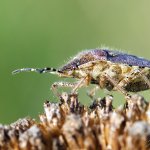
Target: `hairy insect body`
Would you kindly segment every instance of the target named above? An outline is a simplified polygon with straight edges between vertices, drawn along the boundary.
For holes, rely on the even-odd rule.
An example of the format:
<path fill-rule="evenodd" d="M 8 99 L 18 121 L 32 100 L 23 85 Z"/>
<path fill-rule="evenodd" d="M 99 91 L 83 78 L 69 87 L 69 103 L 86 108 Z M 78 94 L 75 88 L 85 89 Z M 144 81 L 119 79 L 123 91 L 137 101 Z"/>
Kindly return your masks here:
<path fill-rule="evenodd" d="M 81 87 L 86 85 L 93 84 L 99 85 L 99 87 L 103 89 L 104 88 L 108 89 L 109 91 L 113 90 L 117 90 L 121 92 L 126 95 L 128 95 L 128 92 L 136 92 L 145 90 L 150 89 L 150 61 L 143 58 L 115 51 L 113 51 L 105 49 L 93 49 L 95 50 L 91 50 L 85 51 L 80 53 L 72 59 L 66 64 L 58 69 L 50 68 L 46 68 L 42 69 L 38 68 L 37 69 L 31 68 L 25 68 L 16 70 L 12 73 L 16 73 L 24 71 L 33 71 L 41 73 L 47 73 L 45 72 L 56 74 L 60 76 L 61 77 L 65 77 L 69 78 L 69 77 L 78 79 L 79 81 L 74 83 L 58 82 L 54 83 L 52 86 L 53 90 L 57 87 L 71 87 L 73 93 Z"/>

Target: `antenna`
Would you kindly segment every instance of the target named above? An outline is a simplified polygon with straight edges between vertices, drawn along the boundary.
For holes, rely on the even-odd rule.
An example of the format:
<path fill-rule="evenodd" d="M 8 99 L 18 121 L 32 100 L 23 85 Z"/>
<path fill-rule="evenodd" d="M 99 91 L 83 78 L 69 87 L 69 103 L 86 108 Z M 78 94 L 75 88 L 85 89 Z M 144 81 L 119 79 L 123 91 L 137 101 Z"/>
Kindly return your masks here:
<path fill-rule="evenodd" d="M 21 72 L 32 72 L 45 73 L 54 73 L 54 74 L 59 72 L 54 68 L 47 67 L 45 68 L 25 68 L 14 70 L 12 73 L 13 75 Z"/>

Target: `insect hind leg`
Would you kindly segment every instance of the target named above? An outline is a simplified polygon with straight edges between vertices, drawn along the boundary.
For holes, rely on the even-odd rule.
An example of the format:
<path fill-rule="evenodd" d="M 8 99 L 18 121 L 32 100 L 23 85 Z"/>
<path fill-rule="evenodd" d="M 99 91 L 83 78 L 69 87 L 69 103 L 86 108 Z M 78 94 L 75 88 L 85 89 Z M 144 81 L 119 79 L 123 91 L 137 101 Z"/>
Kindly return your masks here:
<path fill-rule="evenodd" d="M 118 82 L 111 77 L 106 73 L 105 72 L 105 77 L 113 84 L 115 88 L 123 94 L 128 98 L 132 97 L 131 96 L 127 91 L 118 84 Z"/>
<path fill-rule="evenodd" d="M 123 87 L 128 91 L 135 92 L 142 91 L 148 89 L 150 89 L 150 82 L 149 80 L 150 72 L 149 68 L 143 68 L 145 69 L 138 68 L 136 69 L 135 69 L 130 72 L 128 73 L 130 74 L 126 74 L 128 75 L 117 84 L 122 87 Z M 143 82 L 144 80 L 144 84 Z"/>
<path fill-rule="evenodd" d="M 147 85 L 148 85 L 148 86 L 150 90 L 150 80 L 149 79 L 144 73 L 145 70 L 144 69 L 139 73 Z M 150 75 L 150 70 L 149 72 L 149 77 Z"/>

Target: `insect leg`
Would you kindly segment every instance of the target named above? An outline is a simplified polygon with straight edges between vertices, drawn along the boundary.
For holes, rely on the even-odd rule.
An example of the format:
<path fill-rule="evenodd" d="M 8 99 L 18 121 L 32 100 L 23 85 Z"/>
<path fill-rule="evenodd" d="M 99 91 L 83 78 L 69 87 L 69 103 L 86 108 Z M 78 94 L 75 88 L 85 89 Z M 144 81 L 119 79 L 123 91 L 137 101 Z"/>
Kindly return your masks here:
<path fill-rule="evenodd" d="M 84 85 L 88 85 L 90 82 L 90 78 L 91 77 L 87 76 L 83 78 L 75 85 L 75 86 L 72 91 L 72 93 L 75 93 L 79 87 L 82 87 Z"/>
<path fill-rule="evenodd" d="M 121 87 L 125 87 L 126 86 L 132 82 L 135 82 L 133 81 L 137 79 L 140 81 L 141 80 L 144 81 L 148 86 L 150 89 L 150 83 L 149 78 L 144 74 L 146 74 L 150 73 L 146 71 L 150 71 L 146 69 L 148 68 L 145 68 L 141 70 L 139 67 L 138 69 L 135 69 L 128 73 L 124 78 L 125 79 L 123 79 L 119 82 L 119 86 Z M 140 91 L 142 84 L 139 88 L 138 85 L 135 90 L 136 91 Z M 128 89 L 131 91 L 133 91 L 133 89 Z M 139 78 L 141 79 L 139 80 L 138 78 Z M 131 88 L 133 88 L 132 85 Z"/>
<path fill-rule="evenodd" d="M 148 78 L 146 77 L 148 76 L 142 75 L 143 80 L 148 84 L 149 88 L 150 88 L 150 82 Z"/>
<path fill-rule="evenodd" d="M 144 74 L 145 70 L 144 68 L 140 73 L 139 73 L 145 82 L 145 84 L 146 82 L 148 86 L 150 89 L 150 81 L 146 75 Z"/>
<path fill-rule="evenodd" d="M 112 78 L 106 73 L 105 74 L 106 78 L 113 84 L 116 89 L 118 89 L 118 91 L 119 91 L 123 94 L 128 97 L 130 97 L 130 94 L 119 85 L 117 84 L 119 83 Z"/>
<path fill-rule="evenodd" d="M 56 82 L 52 84 L 51 88 L 54 93 L 58 96 L 62 95 L 60 93 L 59 95 L 58 88 L 61 87 L 67 87 L 74 88 L 75 87 L 77 83 L 63 82 Z"/>
<path fill-rule="evenodd" d="M 87 94 L 93 101 L 95 99 L 94 96 L 97 90 L 100 89 L 99 86 L 97 86 L 95 87 L 89 91 L 88 90 Z"/>

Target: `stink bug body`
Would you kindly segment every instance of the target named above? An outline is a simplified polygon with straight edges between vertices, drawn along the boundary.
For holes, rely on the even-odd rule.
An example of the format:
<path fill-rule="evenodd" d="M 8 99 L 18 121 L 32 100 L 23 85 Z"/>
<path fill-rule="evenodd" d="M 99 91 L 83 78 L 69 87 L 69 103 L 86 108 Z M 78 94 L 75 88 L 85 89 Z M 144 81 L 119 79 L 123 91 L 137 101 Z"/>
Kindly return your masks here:
<path fill-rule="evenodd" d="M 80 53 L 72 59 L 66 64 L 58 69 L 48 68 L 41 69 L 27 68 L 20 69 L 13 71 L 13 74 L 18 73 L 24 71 L 33 71 L 41 73 L 51 73 L 59 75 L 61 77 L 68 77 L 75 78 L 79 79 L 79 81 L 74 83 L 58 82 L 57 82 L 52 85 L 52 89 L 54 89 L 59 86 L 64 87 L 64 86 L 68 87 L 72 87 L 72 91 L 73 93 L 80 87 L 85 86 L 83 85 L 95 84 L 99 86 L 99 87 L 103 89 L 104 88 L 108 89 L 109 91 L 113 90 L 117 90 L 121 92 L 126 95 L 128 95 L 128 92 L 136 92 L 145 90 L 150 89 L 150 61 L 143 58 L 132 55 L 127 54 L 116 51 L 109 50 L 105 49 L 94 49 L 90 50 L 84 51 Z"/>

